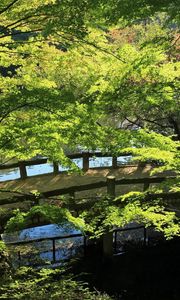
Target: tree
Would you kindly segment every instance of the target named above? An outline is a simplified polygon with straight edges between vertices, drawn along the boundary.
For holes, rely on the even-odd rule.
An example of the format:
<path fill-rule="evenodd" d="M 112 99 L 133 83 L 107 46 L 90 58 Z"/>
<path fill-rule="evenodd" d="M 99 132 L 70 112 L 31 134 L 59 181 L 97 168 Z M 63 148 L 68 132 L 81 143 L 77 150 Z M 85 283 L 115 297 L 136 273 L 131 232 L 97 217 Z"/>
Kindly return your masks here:
<path fill-rule="evenodd" d="M 177 30 L 166 26 L 166 19 L 161 15 L 142 23 L 142 16 L 146 18 L 159 11 L 169 12 L 176 2 L 154 4 L 147 1 L 143 2 L 143 6 L 135 7 L 134 2 L 110 1 L 106 3 L 102 1 L 82 1 L 82 5 L 78 5 L 76 0 L 58 2 L 50 1 L 33 1 L 27 9 L 25 1 L 3 2 L 1 11 L 2 21 L 0 50 L 2 54 L 1 89 L 0 101 L 1 109 L 1 154 L 5 160 L 14 157 L 18 159 L 30 158 L 37 154 L 46 155 L 52 160 L 69 163 L 64 152 L 67 146 L 72 151 L 78 146 L 94 150 L 98 148 L 105 152 L 109 150 L 112 154 L 117 155 L 123 151 L 130 151 L 141 160 L 154 160 L 163 164 L 160 170 L 173 169 L 179 172 L 180 161 L 178 152 L 179 142 L 179 124 L 178 79 L 179 71 L 178 52 L 178 39 Z M 126 26 L 125 17 L 127 10 L 127 4 L 133 5 L 133 10 L 126 16 L 134 20 L 141 17 L 140 21 L 130 27 L 119 30 L 119 24 Z M 175 188 L 171 182 L 170 190 Z M 116 27 L 111 28 L 114 21 Z M 122 3 L 121 10 L 117 9 Z M 112 23 L 112 13 L 114 17 Z M 171 20 L 175 18 L 171 15 Z"/>
<path fill-rule="evenodd" d="M 109 1 L 102 1 L 101 6 L 99 10 L 100 14 L 104 17 L 108 24 L 110 22 L 114 24 L 118 22 L 122 18 L 125 22 L 132 23 L 138 21 L 143 21 L 147 22 L 149 18 L 157 14 L 162 13 L 166 14 L 167 18 L 167 21 L 172 21 L 179 23 L 179 8 L 180 10 L 179 2 L 175 0 L 156 1 L 152 0 L 146 0 L 142 1 L 138 0 L 135 1 L 131 0 L 126 1 L 122 0 L 115 1 L 111 0 Z"/>
<path fill-rule="evenodd" d="M 30 157 L 39 153 L 47 155 L 51 158 L 52 154 L 57 147 L 56 159 L 62 156 L 62 145 L 66 144 L 68 140 L 67 133 L 73 125 L 71 124 L 79 123 L 79 112 L 72 121 L 72 111 L 77 110 L 75 101 L 71 92 L 64 90 L 60 82 L 54 81 L 52 77 L 63 56 L 63 51 L 73 43 L 73 40 L 84 36 L 86 32 L 84 17 L 86 12 L 91 5 L 86 1 L 81 1 L 80 5 L 75 1 L 63 1 L 59 2 L 49 1 L 32 1 L 27 8 L 26 1 L 2 1 L 0 10 L 1 18 L 1 97 L 1 151 L 3 157 L 10 158 L 15 156 L 20 159 Z M 33 118 L 37 120 L 34 124 L 30 121 Z M 45 149 L 45 143 L 52 150 Z M 67 103 L 67 99 L 72 102 L 72 106 Z M 58 136 L 58 127 L 61 132 Z M 37 138 L 39 139 L 38 145 Z"/>
<path fill-rule="evenodd" d="M 154 118 L 149 118 L 148 113 L 150 109 L 153 96 L 161 95 L 167 97 L 178 85 L 170 81 L 162 84 L 160 78 L 154 78 L 154 83 L 146 80 L 147 75 L 137 76 L 138 72 L 142 72 L 143 68 L 149 66 L 149 72 L 155 72 L 155 64 L 161 63 L 167 59 L 163 55 L 163 46 L 153 54 L 153 46 L 139 51 L 137 47 L 120 45 L 116 42 L 109 42 L 113 37 L 96 29 L 87 37 L 89 26 L 102 19 L 100 15 L 95 15 L 90 23 L 90 18 L 98 8 L 106 15 L 117 10 L 114 20 L 116 22 L 127 13 L 127 5 L 121 1 L 104 3 L 104 1 L 82 1 L 80 5 L 74 0 L 57 2 L 51 1 L 34 1 L 26 7 L 26 1 L 5 1 L 1 2 L 1 14 L 2 18 L 1 33 L 2 72 L 1 79 L 1 153 L 8 158 L 12 157 L 25 158 L 41 153 L 57 160 L 62 158 L 64 145 L 69 145 L 72 138 L 75 144 L 94 149 L 98 147 L 107 148 L 105 141 L 114 128 L 108 128 L 98 121 L 98 115 L 103 119 L 111 117 L 116 111 L 113 119 L 118 118 L 118 122 L 125 122 L 125 126 L 135 123 L 139 127 L 143 127 L 148 121 L 148 127 L 164 129 L 174 127 L 175 133 L 178 137 L 179 127 L 177 122 L 176 105 L 168 118 L 164 118 L 171 102 L 164 106 L 165 101 L 161 103 L 161 111 L 163 106 L 162 122 L 156 123 L 157 107 L 153 109 Z M 143 8 L 151 7 L 143 10 L 150 15 L 150 10 L 154 11 L 168 10 L 174 2 L 156 5 L 147 1 L 143 6 L 133 6 L 133 15 L 142 13 Z M 99 71 L 95 66 L 92 59 L 85 59 L 76 52 L 84 50 L 85 56 L 94 55 L 96 49 Z M 111 78 L 109 81 L 104 79 L 112 66 L 115 73 L 117 60 L 120 72 L 125 74 L 123 78 L 117 72 L 116 76 L 107 75 Z M 123 107 L 130 114 L 122 116 L 119 112 Z M 151 97 L 148 101 L 144 101 L 143 96 L 150 92 Z M 89 143 L 86 134 L 93 135 L 93 142 Z M 165 67 L 177 68 L 176 64 L 171 62 Z M 131 58 L 126 61 L 126 50 Z M 109 65 L 105 60 L 105 54 L 110 60 Z M 144 115 L 139 118 L 139 111 L 144 111 Z M 177 72 L 172 72 L 171 77 L 175 78 Z M 132 106 L 131 99 L 138 98 Z M 73 62 L 73 55 L 76 55 L 76 63 Z M 117 139 L 117 132 L 113 132 L 115 139 Z M 76 112 L 72 121 L 72 111 Z M 100 69 L 103 62 L 104 72 Z M 121 11 L 116 9 L 121 4 Z M 106 84 L 110 87 L 111 91 L 106 88 Z M 129 109 L 130 103 L 132 108 L 131 113 Z M 31 123 L 32 118 L 37 122 Z M 72 45 L 77 48 L 71 50 Z M 85 71 L 89 75 L 84 77 Z M 66 77 L 67 66 L 68 64 L 68 73 Z M 169 124 L 164 125 L 167 119 Z M 159 35 L 163 31 L 159 29 Z M 167 93 L 164 89 L 170 89 Z M 93 72 L 94 67 L 97 73 Z M 83 59 L 83 64 L 79 61 Z M 71 76 L 75 76 L 75 81 Z M 78 136 L 74 140 L 74 135 Z"/>

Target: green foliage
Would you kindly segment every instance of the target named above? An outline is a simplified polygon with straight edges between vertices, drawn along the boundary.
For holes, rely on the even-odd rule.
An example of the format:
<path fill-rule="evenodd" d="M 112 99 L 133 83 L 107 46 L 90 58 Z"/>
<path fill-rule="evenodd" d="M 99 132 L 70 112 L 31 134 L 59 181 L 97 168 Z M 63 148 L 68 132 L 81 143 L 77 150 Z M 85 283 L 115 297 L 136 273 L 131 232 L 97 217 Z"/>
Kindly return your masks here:
<path fill-rule="evenodd" d="M 69 227 L 72 224 L 77 228 L 83 231 L 84 226 L 84 222 L 81 218 L 75 217 L 70 213 L 68 209 L 54 206 L 52 205 L 43 205 L 39 206 L 35 206 L 31 208 L 28 212 L 24 213 L 19 210 L 14 211 L 14 216 L 8 220 L 5 230 L 7 232 L 12 232 L 21 230 L 28 227 L 32 224 L 33 219 L 38 216 L 42 218 L 44 222 L 59 224 Z"/>
<path fill-rule="evenodd" d="M 0 269 L 1 279 L 1 283 L 10 278 L 11 278 L 11 263 L 9 258 L 9 254 L 6 247 L 5 243 L 2 241 L 0 241 Z"/>
<path fill-rule="evenodd" d="M 6 247 L 3 241 L 0 241 L 0 253 L 6 249 Z"/>
<path fill-rule="evenodd" d="M 145 1 L 137 0 L 126 0 L 128 1 L 120 0 L 115 1 L 113 0 L 108 1 L 103 0 L 102 5 L 96 14 L 102 16 L 105 20 L 107 24 L 111 23 L 112 24 L 116 24 L 119 20 L 123 19 L 126 25 L 128 21 L 131 24 L 135 22 L 140 22 L 148 23 L 152 16 L 156 16 L 160 13 L 166 15 L 167 23 L 172 21 L 179 23 L 179 13 L 180 7 L 178 2 L 174 0 L 167 1 L 143 0 Z"/>
<path fill-rule="evenodd" d="M 1 113 L 0 144 L 0 153 L 3 157 L 10 158 L 26 159 L 39 154 L 48 156 L 50 160 L 61 161 L 65 166 L 70 163 L 64 154 L 65 149 L 72 151 L 78 146 L 91 149 L 109 149 L 115 152 L 119 148 L 132 146 L 133 133 L 129 131 L 128 136 L 124 141 L 127 132 L 127 127 L 124 132 L 115 130 L 118 126 L 130 120 L 140 127 L 158 132 L 163 135 L 173 135 L 171 118 L 175 121 L 178 117 L 178 104 L 176 97 L 178 86 L 179 63 L 176 59 L 176 47 L 171 45 L 175 32 L 163 27 L 153 20 L 145 27 L 140 23 L 126 29 L 109 29 L 108 33 L 93 27 L 85 38 L 81 38 L 86 31 L 84 26 L 89 15 L 98 5 L 102 10 L 101 1 L 82 1 L 78 6 L 75 0 L 63 1 L 58 2 L 50 0 L 45 2 L 34 1 L 30 4 L 25 5 L 26 1 L 17 2 L 8 10 L 3 13 L 2 26 L 10 28 L 10 32 L 3 37 L 3 28 L 0 47 L 2 57 L 1 64 L 1 94 L 0 103 Z M 35 30 L 41 25 L 40 32 L 23 38 L 22 34 L 14 36 L 10 25 L 12 21 L 16 25 L 14 30 L 24 31 Z M 167 40 L 163 43 L 148 42 L 160 36 L 169 36 Z M 67 52 L 62 51 L 61 47 L 66 41 L 74 46 L 69 48 Z M 107 10 L 115 8 L 117 4 L 112 1 L 111 5 L 103 3 Z M 120 1 L 121 9 L 115 12 L 121 15 L 124 3 Z M 3 0 L 2 8 L 8 6 L 8 1 Z M 141 141 L 142 131 L 137 138 L 137 143 Z M 25 20 L 18 20 L 20 15 L 25 15 Z M 157 122 L 157 116 L 164 121 Z M 134 7 L 137 11 L 143 7 Z M 125 36 L 122 43 L 122 34 Z M 112 14 L 115 20 L 116 14 Z M 44 33 L 48 38 L 44 39 Z"/>
<path fill-rule="evenodd" d="M 180 225 L 177 217 L 174 212 L 168 211 L 167 207 L 163 206 L 161 199 L 158 200 L 144 201 L 145 197 L 145 194 L 140 192 L 131 192 L 123 196 L 118 197 L 113 201 L 109 199 L 99 201 L 92 207 L 90 211 L 84 211 L 81 216 L 84 218 L 87 225 L 86 230 L 90 232 L 94 236 L 98 237 L 107 232 L 113 230 L 114 227 L 123 227 L 128 224 L 132 222 L 143 224 L 147 227 L 154 226 L 157 231 L 161 231 L 167 239 L 174 237 L 172 236 L 180 235 Z"/>
<path fill-rule="evenodd" d="M 141 161 L 156 161 L 160 166 L 153 172 L 169 170 L 180 171 L 179 143 L 180 137 L 179 116 L 179 81 L 180 69 L 178 49 L 178 28 L 171 22 L 178 22 L 178 1 L 144 1 L 120 0 L 116 1 L 64 0 L 60 1 L 50 0 L 42 1 L 34 0 L 30 2 L 26 0 L 13 1 L 3 0 L 0 5 L 0 36 L 1 40 L 0 47 L 1 58 L 0 69 L 0 152 L 1 160 L 31 158 L 39 154 L 46 156 L 52 161 L 60 162 L 65 166 L 71 166 L 74 171 L 78 169 L 66 156 L 66 152 L 74 151 L 80 147 L 84 149 L 108 151 L 115 155 L 124 151 L 131 152 Z M 84 217 L 89 230 L 99 235 L 107 228 L 112 226 L 121 226 L 135 219 L 152 224 L 169 236 L 168 230 L 178 234 L 178 229 L 175 225 L 176 219 L 173 214 L 165 212 L 163 206 L 158 203 L 150 203 L 147 207 L 138 199 L 122 208 L 117 208 L 107 200 L 96 205 L 91 212 L 84 212 Z M 82 228 L 84 227 L 82 219 L 76 219 L 65 209 L 45 207 L 32 208 L 28 213 L 18 213 L 7 223 L 7 230 L 24 228 L 32 217 L 38 214 L 47 220 L 55 223 L 69 221 Z M 177 190 L 179 182 L 175 181 L 167 188 Z"/>
<path fill-rule="evenodd" d="M 70 276 L 66 277 L 61 275 L 62 270 L 55 269 L 57 270 L 43 269 L 39 270 L 39 271 L 24 267 L 17 270 L 13 277 L 8 280 L 0 286 L 0 299 L 31 299 L 33 300 L 38 298 L 42 300 L 49 299 L 64 299 L 68 300 L 72 299 L 95 300 L 108 300 L 112 299 L 108 295 L 90 291 L 86 284 L 73 280 Z"/>

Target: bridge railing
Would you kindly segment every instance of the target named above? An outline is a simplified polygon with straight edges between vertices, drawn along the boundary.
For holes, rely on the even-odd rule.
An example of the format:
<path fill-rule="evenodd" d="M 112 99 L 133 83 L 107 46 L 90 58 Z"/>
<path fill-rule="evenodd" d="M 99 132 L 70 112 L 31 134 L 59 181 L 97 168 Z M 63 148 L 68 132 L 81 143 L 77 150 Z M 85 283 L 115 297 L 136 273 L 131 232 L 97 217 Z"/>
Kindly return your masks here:
<path fill-rule="evenodd" d="M 116 187 L 122 185 L 134 185 L 139 184 L 143 185 L 143 191 L 147 190 L 151 184 L 156 184 L 161 183 L 166 180 L 176 179 L 176 176 L 166 176 L 158 177 L 152 176 L 154 177 L 133 178 L 126 178 L 116 179 L 115 176 L 107 176 L 104 181 L 99 181 L 94 183 L 79 185 L 64 188 L 56 189 L 49 191 L 44 192 L 42 193 L 44 197 L 51 197 L 55 196 L 68 194 L 72 197 L 75 197 L 75 193 L 78 192 L 102 188 L 107 188 L 107 194 L 113 197 L 115 197 L 116 191 Z"/>
<path fill-rule="evenodd" d="M 116 187 L 123 185 L 132 185 L 141 184 L 143 187 L 143 191 L 145 191 L 149 188 L 151 184 L 156 184 L 161 183 L 166 180 L 172 180 L 176 178 L 176 176 L 151 177 L 135 178 L 128 178 L 116 179 L 115 176 L 107 176 L 104 181 L 100 181 L 92 183 L 80 185 L 71 186 L 69 187 L 56 189 L 43 192 L 39 198 L 36 198 L 36 196 L 30 193 L 18 193 L 12 197 L 7 198 L 3 199 L 4 198 L 0 199 L 0 205 L 16 203 L 20 201 L 23 202 L 27 201 L 31 201 L 34 205 L 42 203 L 43 199 L 51 197 L 58 196 L 69 195 L 70 198 L 75 199 L 75 193 L 95 189 L 106 188 L 107 194 L 112 197 L 116 197 Z M 165 200 L 171 199 L 178 200 L 180 199 L 180 192 L 170 192 L 166 193 L 150 193 L 146 196 L 148 201 L 148 199 L 156 199 L 161 198 Z M 79 204 L 81 208 L 83 208 L 83 204 Z M 90 200 L 90 206 L 92 203 Z"/>
<path fill-rule="evenodd" d="M 112 164 L 111 168 L 117 168 L 121 166 L 123 164 L 119 165 L 118 164 L 118 157 L 123 157 L 127 157 L 131 155 L 130 153 L 122 154 L 117 157 L 113 156 L 109 153 L 93 152 L 95 153 L 89 152 L 84 152 L 80 153 L 76 153 L 67 155 L 68 158 L 72 160 L 75 159 L 82 159 L 82 170 L 86 172 L 87 171 L 91 168 L 90 165 L 90 159 L 93 158 L 100 158 L 111 157 L 112 159 Z M 20 179 L 25 179 L 29 177 L 27 173 L 27 167 L 30 166 L 34 166 L 48 163 L 48 158 L 40 158 L 42 159 L 37 159 L 24 161 L 20 161 L 15 163 L 9 164 L 1 164 L 0 166 L 0 170 L 8 170 L 12 169 L 19 168 L 20 174 Z M 59 171 L 59 162 L 52 162 L 53 166 L 53 170 L 52 173 L 57 174 L 63 171 Z M 102 167 L 97 167 L 99 168 L 110 167 L 108 166 L 104 166 Z M 46 174 L 47 172 L 43 173 Z M 36 176 L 38 175 L 33 175 Z"/>

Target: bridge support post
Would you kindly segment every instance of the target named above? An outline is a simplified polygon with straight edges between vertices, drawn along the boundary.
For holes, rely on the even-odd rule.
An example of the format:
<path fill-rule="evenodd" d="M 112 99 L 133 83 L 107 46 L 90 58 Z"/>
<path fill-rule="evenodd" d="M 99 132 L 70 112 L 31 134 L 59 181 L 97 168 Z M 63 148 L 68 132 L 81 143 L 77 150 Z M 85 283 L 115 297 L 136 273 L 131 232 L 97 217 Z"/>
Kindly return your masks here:
<path fill-rule="evenodd" d="M 113 155 L 112 160 L 112 167 L 113 169 L 117 168 L 117 157 L 114 157 Z"/>
<path fill-rule="evenodd" d="M 150 184 L 149 182 L 145 182 L 143 187 L 143 191 L 145 191 L 149 188 Z"/>
<path fill-rule="evenodd" d="M 111 258 L 113 255 L 113 232 L 109 232 L 103 235 L 103 257 L 105 260 Z"/>
<path fill-rule="evenodd" d="M 87 171 L 89 168 L 89 153 L 88 152 L 84 152 L 83 155 L 83 171 Z"/>
<path fill-rule="evenodd" d="M 108 196 L 110 196 L 112 198 L 116 197 L 115 196 L 115 176 L 107 176 L 107 192 Z"/>
<path fill-rule="evenodd" d="M 57 262 L 56 261 L 56 248 L 55 239 L 52 239 L 52 243 L 53 257 L 53 263 Z"/>
<path fill-rule="evenodd" d="M 59 166 L 57 162 L 53 162 L 53 172 L 54 174 L 58 174 L 59 172 Z"/>
<path fill-rule="evenodd" d="M 27 178 L 27 172 L 25 164 L 25 162 L 21 161 L 19 164 L 20 174 L 20 178 L 23 179 Z"/>
<path fill-rule="evenodd" d="M 106 260 L 112 257 L 113 253 L 113 232 L 108 232 L 103 235 L 103 256 L 105 260 Z M 110 198 L 115 198 L 115 176 L 108 176 L 107 179 L 107 193 Z"/>

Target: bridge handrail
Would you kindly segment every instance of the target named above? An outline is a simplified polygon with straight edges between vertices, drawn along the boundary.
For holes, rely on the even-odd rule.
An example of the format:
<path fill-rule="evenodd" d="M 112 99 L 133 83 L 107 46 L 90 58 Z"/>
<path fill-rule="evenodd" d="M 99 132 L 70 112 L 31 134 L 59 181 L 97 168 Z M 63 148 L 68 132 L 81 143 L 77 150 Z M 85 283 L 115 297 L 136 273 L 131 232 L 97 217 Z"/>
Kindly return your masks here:
<path fill-rule="evenodd" d="M 152 183 L 160 183 L 166 180 L 176 179 L 176 176 L 172 176 L 154 177 L 134 178 L 124 178 L 116 180 L 114 176 L 111 176 L 112 178 L 107 177 L 107 181 L 101 181 L 93 183 L 83 185 L 79 185 L 63 188 L 57 189 L 52 191 L 42 192 L 43 196 L 48 197 L 67 194 L 74 194 L 72 193 L 88 190 L 106 187 L 110 189 L 110 185 L 114 190 L 116 185 L 123 185 L 140 184 L 144 184 L 144 190 L 148 189 L 149 185 Z"/>
<path fill-rule="evenodd" d="M 75 193 L 78 192 L 82 191 L 95 189 L 100 188 L 107 188 L 107 193 L 110 195 L 115 196 L 115 190 L 117 185 L 143 184 L 143 191 L 147 190 L 152 183 L 160 183 L 166 180 L 172 180 L 176 178 L 176 176 L 151 177 L 137 178 L 127 178 L 117 179 L 113 176 L 112 176 L 105 177 L 106 180 L 88 184 L 73 186 L 64 188 L 56 189 L 51 191 L 41 192 L 42 196 L 46 198 L 55 196 L 68 194 L 72 197 L 75 197 Z M 23 202 L 28 201 L 32 201 L 34 204 L 37 203 L 37 199 L 35 195 L 31 194 L 23 194 L 22 192 L 22 195 L 6 199 L 0 199 L 0 205 L 9 204 L 15 203 L 20 201 Z M 174 193 L 175 197 L 180 197 L 180 192 L 178 192 Z M 163 193 L 159 194 L 163 196 Z M 173 193 L 167 193 L 169 194 L 173 194 Z"/>
<path fill-rule="evenodd" d="M 70 159 L 75 159 L 82 158 L 83 160 L 82 162 L 83 166 L 82 168 L 84 172 L 91 168 L 89 164 L 90 160 L 89 159 L 93 157 L 112 157 L 112 168 L 116 168 L 119 167 L 118 164 L 117 158 L 123 156 L 129 156 L 132 154 L 130 153 L 119 154 L 118 157 L 112 156 L 113 155 L 109 153 L 95 152 L 83 152 L 81 153 L 77 153 L 69 154 L 66 156 Z M 28 177 L 26 167 L 28 166 L 32 166 L 41 164 L 45 164 L 48 162 L 48 158 L 42 158 L 38 159 L 30 160 L 15 162 L 17 163 L 7 164 L 1 164 L 0 166 L 0 170 L 19 168 L 20 172 L 20 179 L 24 179 Z M 57 162 L 53 162 L 53 173 L 57 174 L 60 173 L 59 168 L 59 163 Z M 104 168 L 102 167 L 97 167 L 100 168 Z M 33 176 L 37 176 L 39 175 L 35 175 Z"/>

